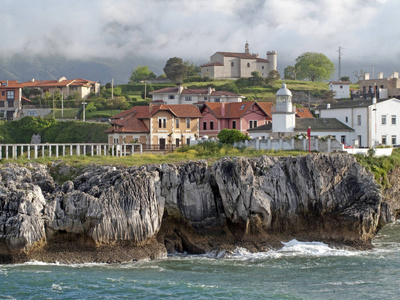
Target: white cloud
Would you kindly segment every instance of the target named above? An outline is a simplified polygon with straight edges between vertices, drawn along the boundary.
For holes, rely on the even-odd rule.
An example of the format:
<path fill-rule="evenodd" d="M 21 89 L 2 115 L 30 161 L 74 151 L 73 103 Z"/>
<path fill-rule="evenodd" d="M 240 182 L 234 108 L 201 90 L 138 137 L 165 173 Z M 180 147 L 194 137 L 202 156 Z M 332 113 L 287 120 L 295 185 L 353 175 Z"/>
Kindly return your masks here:
<path fill-rule="evenodd" d="M 88 59 L 98 57 L 112 57 L 120 59 L 132 53 L 139 57 L 156 58 L 162 60 L 177 56 L 199 63 L 205 63 L 215 51 L 243 51 L 246 40 L 250 43 L 250 50 L 264 56 L 267 50 L 278 50 L 278 61 L 292 63 L 297 56 L 306 51 L 322 52 L 332 59 L 338 55 L 336 51 L 339 46 L 344 47 L 344 59 L 363 61 L 373 58 L 378 62 L 398 58 L 399 42 L 397 38 L 397 31 L 400 23 L 397 13 L 400 7 L 400 1 L 394 0 L 205 0 L 100 0 L 80 1 L 74 0 L 61 2 L 46 0 L 38 2 L 23 0 L 16 1 L 6 0 L 2 5 L 0 16 L 2 23 L 2 42 L 0 52 L 1 56 L 21 52 L 28 54 L 60 54 L 70 58 Z"/>

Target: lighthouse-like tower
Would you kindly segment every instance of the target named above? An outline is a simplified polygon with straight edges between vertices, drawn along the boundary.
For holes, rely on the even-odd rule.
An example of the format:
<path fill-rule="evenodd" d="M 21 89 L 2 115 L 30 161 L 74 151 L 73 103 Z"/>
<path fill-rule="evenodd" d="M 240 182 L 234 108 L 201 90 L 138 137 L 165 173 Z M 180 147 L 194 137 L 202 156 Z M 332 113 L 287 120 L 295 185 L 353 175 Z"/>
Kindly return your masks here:
<path fill-rule="evenodd" d="M 294 132 L 295 124 L 295 111 L 292 104 L 292 94 L 290 90 L 286 88 L 286 84 L 284 82 L 281 87 L 276 94 L 276 100 L 275 111 L 272 112 L 272 133 L 287 133 Z"/>

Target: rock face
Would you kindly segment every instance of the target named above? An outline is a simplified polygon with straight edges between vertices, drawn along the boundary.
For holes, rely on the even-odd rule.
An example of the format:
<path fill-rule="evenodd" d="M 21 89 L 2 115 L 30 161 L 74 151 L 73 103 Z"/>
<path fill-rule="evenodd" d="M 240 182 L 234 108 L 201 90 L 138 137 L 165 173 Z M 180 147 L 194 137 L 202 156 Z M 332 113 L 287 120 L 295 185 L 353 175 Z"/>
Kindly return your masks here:
<path fill-rule="evenodd" d="M 255 251 L 279 245 L 280 241 L 294 238 L 310 240 L 318 240 L 355 246 L 368 246 L 379 227 L 390 221 L 390 208 L 382 201 L 379 187 L 368 173 L 349 155 L 323 155 L 316 154 L 303 157 L 224 158 L 209 167 L 205 161 L 191 162 L 180 165 L 152 165 L 128 168 L 104 166 L 90 166 L 78 171 L 78 176 L 59 185 L 54 182 L 51 172 L 68 172 L 69 168 L 61 165 L 46 166 L 33 164 L 22 167 L 10 164 L 3 166 L 0 170 L 0 262 L 14 262 L 32 259 L 69 262 L 100 261 L 112 262 L 164 257 L 168 251 L 186 251 L 190 253 L 201 253 L 216 249 L 230 249 L 239 244 Z"/>

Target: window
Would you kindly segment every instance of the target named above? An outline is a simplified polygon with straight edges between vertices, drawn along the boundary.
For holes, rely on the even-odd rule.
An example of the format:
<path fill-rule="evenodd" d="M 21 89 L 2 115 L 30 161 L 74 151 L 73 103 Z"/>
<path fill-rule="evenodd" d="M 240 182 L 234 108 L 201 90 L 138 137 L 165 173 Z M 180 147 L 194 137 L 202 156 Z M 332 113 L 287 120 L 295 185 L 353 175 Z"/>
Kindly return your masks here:
<path fill-rule="evenodd" d="M 262 69 L 264 69 L 264 66 L 262 66 Z"/>
<path fill-rule="evenodd" d="M 5 107 L 5 102 L 4 101 L 0 101 L 0 107 Z"/>
<path fill-rule="evenodd" d="M 386 135 L 383 135 L 382 138 L 382 142 L 380 142 L 384 145 L 388 144 L 387 143 L 387 139 Z"/>
<path fill-rule="evenodd" d="M 7 105 L 8 103 L 8 107 L 14 107 L 14 101 L 10 100 L 6 102 L 8 102 Z"/>
<path fill-rule="evenodd" d="M 234 62 L 231 62 L 231 67 L 234 67 Z"/>
<path fill-rule="evenodd" d="M 205 95 L 204 100 L 207 101 L 208 99 L 207 95 L 206 97 Z"/>
<path fill-rule="evenodd" d="M 213 127 L 214 122 L 212 121 L 210 121 L 210 130 L 214 130 L 214 125 Z"/>
<path fill-rule="evenodd" d="M 357 115 L 357 125 L 361 125 L 361 115 Z"/>
<path fill-rule="evenodd" d="M 186 127 L 189 128 L 190 128 L 190 120 L 191 122 L 190 118 L 187 118 L 186 121 Z"/>
<path fill-rule="evenodd" d="M 215 98 L 215 102 L 220 102 L 220 98 Z"/>
<path fill-rule="evenodd" d="M 28 111 L 28 116 L 36 117 L 37 115 L 37 111 Z"/>
<path fill-rule="evenodd" d="M 175 99 L 175 95 L 168 95 L 168 99 Z"/>
<path fill-rule="evenodd" d="M 341 137 L 341 143 L 344 144 L 346 143 L 346 137 L 347 136 L 343 135 Z"/>
<path fill-rule="evenodd" d="M 180 139 L 178 138 L 176 138 L 176 147 L 179 147 L 180 145 Z"/>
<path fill-rule="evenodd" d="M 358 146 L 361 147 L 362 143 L 361 145 L 362 140 L 362 136 L 360 135 L 359 134 L 357 138 L 358 142 Z"/>
<path fill-rule="evenodd" d="M 207 122 L 203 122 L 203 130 L 207 130 Z"/>
<path fill-rule="evenodd" d="M 166 128 L 166 123 L 167 119 L 165 118 L 160 118 L 158 119 L 159 127 L 160 128 Z"/>
<path fill-rule="evenodd" d="M 179 119 L 177 119 L 179 118 L 175 119 L 176 123 L 176 128 L 179 128 Z"/>
<path fill-rule="evenodd" d="M 382 115 L 381 118 L 381 123 L 382 125 L 386 125 L 386 115 Z"/>
<path fill-rule="evenodd" d="M 186 140 L 186 144 L 189 145 L 190 145 L 190 138 L 187 138 Z"/>
<path fill-rule="evenodd" d="M 192 99 L 192 97 L 190 96 L 186 96 L 185 99 L 185 101 L 191 101 Z"/>
<path fill-rule="evenodd" d="M 250 63 L 247 63 L 247 67 L 249 68 L 250 67 Z"/>
<path fill-rule="evenodd" d="M 384 87 L 384 85 L 381 85 L 380 88 L 383 89 Z"/>
<path fill-rule="evenodd" d="M 2 91 L 2 96 L 5 96 L 5 91 Z"/>
<path fill-rule="evenodd" d="M 14 98 L 15 94 L 15 91 L 7 91 L 7 100 L 14 100 L 15 96 Z"/>
<path fill-rule="evenodd" d="M 392 138 L 392 145 L 397 145 L 397 140 L 396 135 L 392 135 L 391 140 Z"/>
<path fill-rule="evenodd" d="M 232 128 L 235 129 L 236 129 L 236 121 L 232 121 Z"/>
<path fill-rule="evenodd" d="M 392 115 L 391 118 L 391 123 L 392 125 L 396 125 L 396 115 Z"/>
<path fill-rule="evenodd" d="M 344 86 L 340 85 L 340 89 L 343 89 L 343 87 Z"/>
<path fill-rule="evenodd" d="M 252 121 L 249 121 L 249 125 L 250 129 L 253 128 L 257 127 L 258 121 L 254 120 L 250 120 Z"/>
<path fill-rule="evenodd" d="M 348 116 L 345 117 L 345 122 L 348 123 Z"/>
<path fill-rule="evenodd" d="M 114 144 L 118 144 L 119 143 L 119 139 L 118 138 L 114 138 L 113 141 Z"/>

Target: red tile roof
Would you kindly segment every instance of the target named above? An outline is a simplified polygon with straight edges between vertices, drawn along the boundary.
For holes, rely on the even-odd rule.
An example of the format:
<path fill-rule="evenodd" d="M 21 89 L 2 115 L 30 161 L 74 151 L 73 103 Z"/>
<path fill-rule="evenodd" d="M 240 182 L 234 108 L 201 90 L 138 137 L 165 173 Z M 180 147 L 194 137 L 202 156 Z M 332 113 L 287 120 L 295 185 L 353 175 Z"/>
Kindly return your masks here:
<path fill-rule="evenodd" d="M 210 63 L 202 65 L 201 66 L 201 67 L 205 67 L 218 66 L 224 66 L 224 64 L 217 62 L 213 62 L 215 63 Z"/>
<path fill-rule="evenodd" d="M 303 108 L 296 108 L 296 117 L 303 118 L 314 118 L 314 117 L 311 112 L 310 112 L 308 108 L 307 108 L 301 107 Z"/>
<path fill-rule="evenodd" d="M 256 102 L 252 101 L 247 101 L 249 102 L 243 102 L 223 103 L 219 103 L 209 102 L 205 103 L 205 106 L 209 108 L 214 115 L 218 118 L 239 118 L 243 116 Z M 225 113 L 223 117 L 221 112 L 223 104 L 225 107 Z M 201 109 L 204 110 L 204 107 Z"/>
<path fill-rule="evenodd" d="M 181 93 L 183 95 L 208 95 L 208 91 L 209 92 L 207 88 L 199 89 L 189 89 L 185 87 L 184 87 Z M 178 87 L 169 87 L 150 92 L 150 94 L 178 94 Z M 214 91 L 214 89 L 211 93 L 211 96 L 235 96 L 240 97 L 241 95 L 227 91 Z"/>
<path fill-rule="evenodd" d="M 344 84 L 344 85 L 348 85 L 351 83 L 348 81 L 331 81 L 330 83 L 337 85 Z"/>
<path fill-rule="evenodd" d="M 122 112 L 110 118 L 112 120 L 110 124 L 114 126 L 106 130 L 105 133 L 121 132 L 142 133 L 146 132 L 147 133 L 151 131 L 149 129 L 142 120 L 149 119 L 154 115 L 160 111 L 168 111 L 176 117 L 183 118 L 198 118 L 202 117 L 201 113 L 197 107 L 189 104 L 185 104 L 183 105 L 152 105 L 151 107 L 147 106 L 135 106 L 128 110 Z"/>

